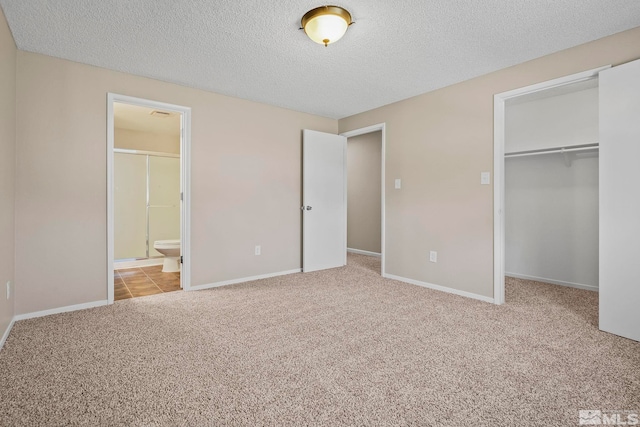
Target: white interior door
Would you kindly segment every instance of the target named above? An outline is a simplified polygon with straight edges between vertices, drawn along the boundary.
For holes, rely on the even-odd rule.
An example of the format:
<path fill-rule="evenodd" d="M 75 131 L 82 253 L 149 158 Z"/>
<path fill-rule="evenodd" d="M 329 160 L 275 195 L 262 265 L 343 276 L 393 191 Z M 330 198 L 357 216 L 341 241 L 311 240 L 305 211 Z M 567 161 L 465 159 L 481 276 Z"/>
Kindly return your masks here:
<path fill-rule="evenodd" d="M 345 184 L 346 137 L 309 130 L 303 130 L 303 271 L 307 272 L 337 267 L 345 265 L 346 243 L 346 209 Z"/>
<path fill-rule="evenodd" d="M 599 241 L 599 326 L 601 330 L 635 340 L 640 341 L 640 199 L 639 195 L 640 175 L 640 61 L 636 61 L 600 72 L 599 93 L 600 160 L 599 173 L 600 196 L 599 207 L 600 212 Z"/>

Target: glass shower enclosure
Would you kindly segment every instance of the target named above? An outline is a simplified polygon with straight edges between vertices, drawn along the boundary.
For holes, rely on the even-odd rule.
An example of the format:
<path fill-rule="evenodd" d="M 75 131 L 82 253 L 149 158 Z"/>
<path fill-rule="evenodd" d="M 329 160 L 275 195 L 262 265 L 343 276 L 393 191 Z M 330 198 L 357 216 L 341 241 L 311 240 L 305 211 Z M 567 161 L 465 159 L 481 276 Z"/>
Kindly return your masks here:
<path fill-rule="evenodd" d="M 114 260 L 142 259 L 163 256 L 153 248 L 154 241 L 180 239 L 180 159 L 178 155 L 144 152 L 131 152 L 116 149 L 114 155 Z"/>

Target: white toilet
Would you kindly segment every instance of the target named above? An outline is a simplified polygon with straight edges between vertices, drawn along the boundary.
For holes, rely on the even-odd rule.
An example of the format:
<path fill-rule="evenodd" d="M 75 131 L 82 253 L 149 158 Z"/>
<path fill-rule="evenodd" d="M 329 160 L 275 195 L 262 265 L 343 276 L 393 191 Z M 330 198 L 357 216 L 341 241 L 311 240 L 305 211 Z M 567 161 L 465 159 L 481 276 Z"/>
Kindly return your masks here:
<path fill-rule="evenodd" d="M 180 240 L 159 240 L 154 242 L 154 249 L 164 255 L 164 259 L 162 272 L 180 272 L 180 255 L 181 251 L 180 244 Z"/>

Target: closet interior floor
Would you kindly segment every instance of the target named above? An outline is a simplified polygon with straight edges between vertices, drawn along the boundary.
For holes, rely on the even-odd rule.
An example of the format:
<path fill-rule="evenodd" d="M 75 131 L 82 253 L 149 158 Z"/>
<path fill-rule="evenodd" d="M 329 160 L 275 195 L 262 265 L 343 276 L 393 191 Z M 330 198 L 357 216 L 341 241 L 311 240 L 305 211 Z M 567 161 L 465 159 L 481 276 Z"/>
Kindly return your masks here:
<path fill-rule="evenodd" d="M 163 273 L 161 264 L 160 266 L 150 266 L 135 268 L 115 270 L 114 275 L 114 300 L 119 300 L 176 291 L 181 290 L 180 283 L 180 272 L 170 273 Z"/>

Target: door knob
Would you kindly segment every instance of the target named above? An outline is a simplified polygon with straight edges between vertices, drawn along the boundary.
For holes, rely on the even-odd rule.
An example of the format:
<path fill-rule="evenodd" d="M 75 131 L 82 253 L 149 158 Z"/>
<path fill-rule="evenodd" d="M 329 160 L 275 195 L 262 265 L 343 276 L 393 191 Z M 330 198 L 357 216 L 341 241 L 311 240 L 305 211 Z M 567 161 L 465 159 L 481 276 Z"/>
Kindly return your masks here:
<path fill-rule="evenodd" d="M 306 210 L 312 210 L 312 207 L 310 206 L 302 206 L 301 209 L 303 212 L 306 208 Z"/>
<path fill-rule="evenodd" d="M 306 206 L 306 210 L 312 210 L 312 207 L 310 206 Z"/>

